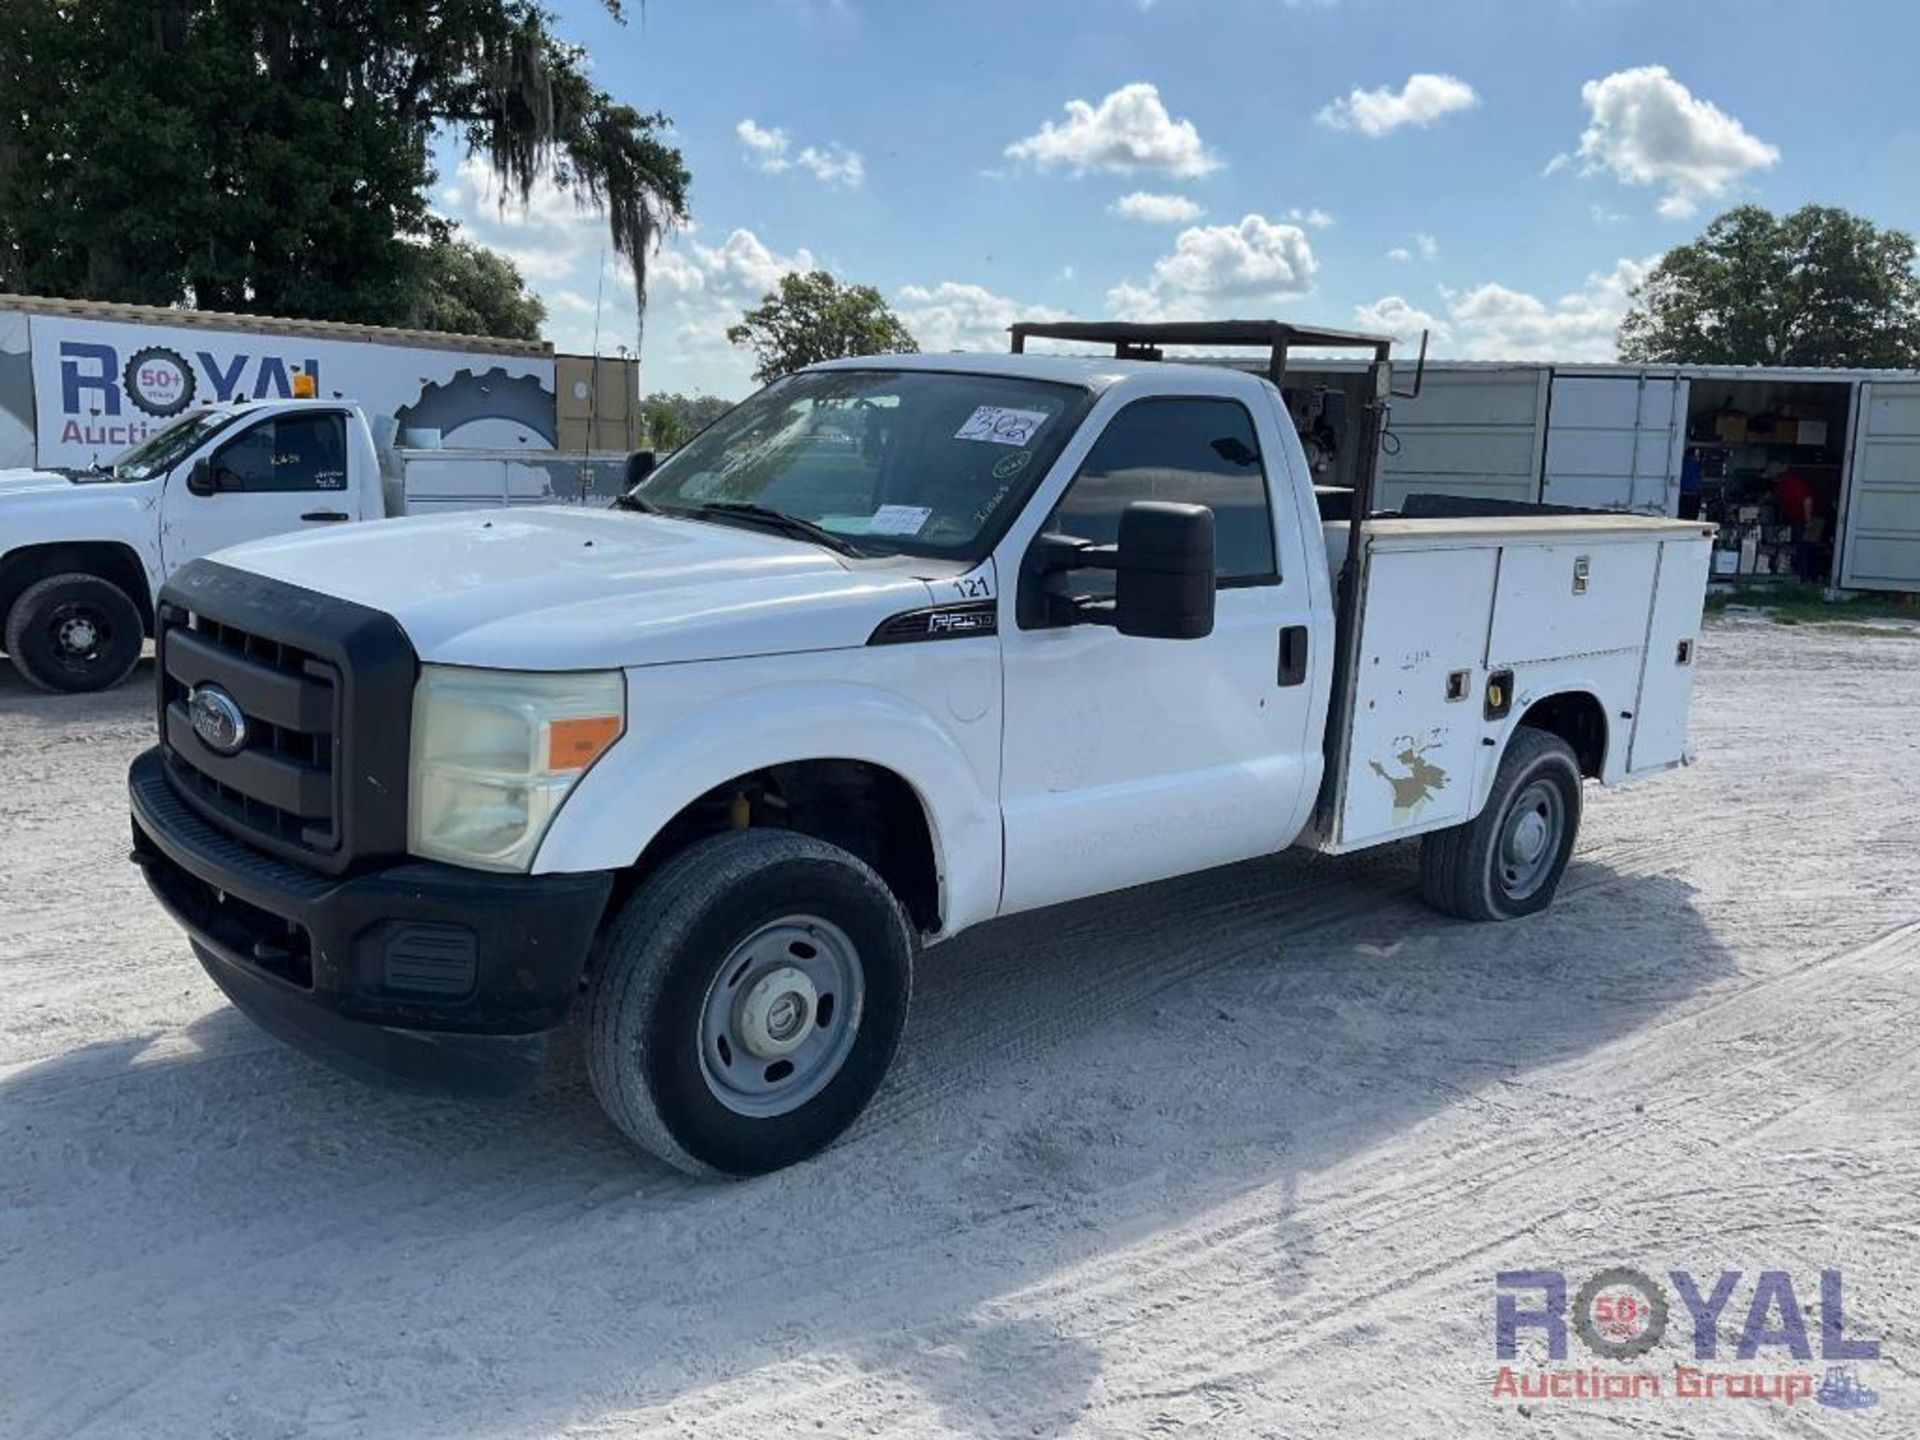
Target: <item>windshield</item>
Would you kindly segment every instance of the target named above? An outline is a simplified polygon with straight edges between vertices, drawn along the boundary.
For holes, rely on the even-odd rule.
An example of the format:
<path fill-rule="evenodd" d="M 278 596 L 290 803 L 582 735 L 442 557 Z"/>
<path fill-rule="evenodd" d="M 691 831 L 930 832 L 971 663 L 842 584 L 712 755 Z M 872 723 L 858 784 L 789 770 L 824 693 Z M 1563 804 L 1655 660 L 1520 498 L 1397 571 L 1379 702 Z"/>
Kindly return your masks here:
<path fill-rule="evenodd" d="M 237 417 L 230 411 L 200 410 L 188 413 L 139 444 L 121 453 L 105 469 L 115 480 L 138 482 L 158 477 Z"/>
<path fill-rule="evenodd" d="M 780 380 L 715 421 L 632 492 L 666 513 L 700 514 L 704 507 L 750 505 L 796 517 L 852 541 L 863 552 L 900 552 L 978 560 L 991 546 L 1064 444 L 1092 396 L 1080 387 L 1001 376 L 909 370 L 809 371 Z M 739 520 L 716 509 L 708 517 Z"/>

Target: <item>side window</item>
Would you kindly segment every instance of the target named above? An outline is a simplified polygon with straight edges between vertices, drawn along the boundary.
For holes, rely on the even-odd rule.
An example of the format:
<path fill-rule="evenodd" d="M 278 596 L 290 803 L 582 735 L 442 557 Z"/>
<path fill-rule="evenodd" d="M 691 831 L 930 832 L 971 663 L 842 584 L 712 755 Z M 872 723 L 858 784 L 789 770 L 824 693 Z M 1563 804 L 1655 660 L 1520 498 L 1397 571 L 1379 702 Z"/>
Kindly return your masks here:
<path fill-rule="evenodd" d="M 345 417 L 335 413 L 285 416 L 255 426 L 219 451 L 214 464 L 237 478 L 240 489 L 247 493 L 269 493 L 343 490 L 347 487 Z"/>
<path fill-rule="evenodd" d="M 1218 580 L 1222 586 L 1274 580 L 1277 573 L 1271 512 L 1257 437 L 1249 413 L 1238 401 L 1170 397 L 1135 401 L 1111 419 L 1055 511 L 1047 529 L 1100 544 L 1117 541 L 1121 511 L 1135 500 L 1165 500 L 1206 505 L 1215 513 Z M 1088 580 L 1100 590 L 1110 589 L 1112 577 L 1091 570 L 1075 574 L 1076 591 Z"/>

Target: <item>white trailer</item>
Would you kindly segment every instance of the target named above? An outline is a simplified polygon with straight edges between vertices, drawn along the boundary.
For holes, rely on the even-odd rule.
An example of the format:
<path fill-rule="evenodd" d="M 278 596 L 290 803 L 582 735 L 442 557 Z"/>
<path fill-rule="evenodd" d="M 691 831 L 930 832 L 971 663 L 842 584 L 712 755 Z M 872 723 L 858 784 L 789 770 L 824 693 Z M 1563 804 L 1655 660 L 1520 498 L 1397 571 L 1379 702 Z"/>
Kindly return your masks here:
<path fill-rule="evenodd" d="M 581 401 L 558 404 L 555 379 L 561 364 L 550 344 L 349 324 L 10 295 L 0 297 L 0 469 L 85 469 L 137 445 L 191 408 L 294 397 L 297 376 L 307 376 L 315 395 L 352 401 L 369 414 L 393 415 L 403 430 L 431 434 L 452 446 L 552 449 L 564 441 L 558 421 L 562 408 L 603 414 L 621 398 L 617 362 L 604 362 L 596 374 L 568 377 L 593 384 Z"/>

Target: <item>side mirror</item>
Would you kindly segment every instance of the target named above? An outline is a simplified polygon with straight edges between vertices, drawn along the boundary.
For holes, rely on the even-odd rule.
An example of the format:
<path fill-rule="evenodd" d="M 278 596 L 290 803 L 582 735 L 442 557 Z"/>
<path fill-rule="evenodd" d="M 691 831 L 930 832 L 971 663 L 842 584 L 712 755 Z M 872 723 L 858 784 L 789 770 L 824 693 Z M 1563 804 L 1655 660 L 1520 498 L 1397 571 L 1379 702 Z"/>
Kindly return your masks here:
<path fill-rule="evenodd" d="M 1214 514 L 1205 506 L 1157 501 L 1135 501 L 1122 510 L 1116 545 L 1098 547 L 1062 534 L 1038 536 L 1022 573 L 1018 604 L 1022 626 L 1104 624 L 1136 638 L 1195 639 L 1211 635 L 1215 620 L 1216 551 Z M 1074 598 L 1071 585 L 1059 578 L 1074 571 L 1098 568 L 1116 573 L 1112 599 Z"/>
<path fill-rule="evenodd" d="M 217 488 L 210 461 L 204 458 L 194 462 L 187 479 L 187 487 L 190 493 L 197 496 L 210 496 L 216 493 Z"/>
<path fill-rule="evenodd" d="M 1114 623 L 1120 634 L 1144 638 L 1197 639 L 1210 635 L 1214 627 L 1216 591 L 1215 517 L 1211 509 L 1198 505 L 1156 501 L 1134 501 L 1122 511 L 1116 554 L 1116 585 L 1113 606 Z"/>
<path fill-rule="evenodd" d="M 657 462 L 656 451 L 649 449 L 633 451 L 627 458 L 625 476 L 626 488 L 630 489 L 645 480 L 655 469 Z"/>

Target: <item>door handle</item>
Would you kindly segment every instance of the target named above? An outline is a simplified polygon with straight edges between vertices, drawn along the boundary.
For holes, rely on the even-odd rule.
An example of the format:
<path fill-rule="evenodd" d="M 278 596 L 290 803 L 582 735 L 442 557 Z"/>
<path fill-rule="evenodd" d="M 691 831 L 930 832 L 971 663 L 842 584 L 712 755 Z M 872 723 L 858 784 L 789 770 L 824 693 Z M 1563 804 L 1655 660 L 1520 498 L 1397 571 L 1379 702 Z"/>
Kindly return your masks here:
<path fill-rule="evenodd" d="M 1278 686 L 1293 687 L 1304 683 L 1308 670 L 1309 631 L 1306 625 L 1295 625 L 1282 628 L 1279 638 Z"/>
<path fill-rule="evenodd" d="M 335 522 L 346 521 L 351 518 L 347 513 L 333 510 L 317 510 L 304 513 L 300 518 L 307 522 Z"/>

